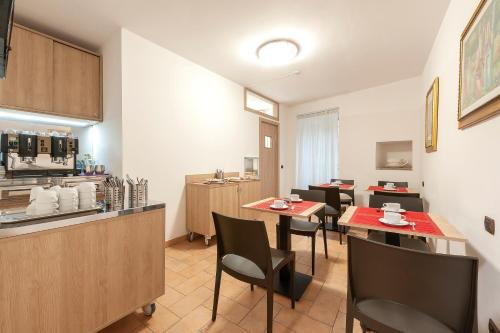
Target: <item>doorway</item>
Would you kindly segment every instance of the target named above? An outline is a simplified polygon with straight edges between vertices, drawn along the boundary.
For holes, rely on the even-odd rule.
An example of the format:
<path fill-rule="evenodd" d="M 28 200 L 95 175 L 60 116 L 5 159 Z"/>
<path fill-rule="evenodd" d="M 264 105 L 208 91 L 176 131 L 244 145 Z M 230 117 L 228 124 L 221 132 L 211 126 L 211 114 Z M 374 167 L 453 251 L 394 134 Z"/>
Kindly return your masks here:
<path fill-rule="evenodd" d="M 279 124 L 273 121 L 262 118 L 260 118 L 259 133 L 259 169 L 261 184 L 262 198 L 273 197 L 278 197 L 279 193 Z"/>

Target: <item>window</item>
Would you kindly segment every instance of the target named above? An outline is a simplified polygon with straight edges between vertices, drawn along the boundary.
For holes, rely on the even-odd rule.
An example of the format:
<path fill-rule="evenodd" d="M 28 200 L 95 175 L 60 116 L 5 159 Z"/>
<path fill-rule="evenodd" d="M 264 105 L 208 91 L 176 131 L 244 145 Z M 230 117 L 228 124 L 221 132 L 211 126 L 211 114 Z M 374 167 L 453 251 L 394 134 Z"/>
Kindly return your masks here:
<path fill-rule="evenodd" d="M 339 117 L 337 109 L 301 115 L 297 116 L 297 143 L 296 141 L 297 157 L 297 187 L 306 189 L 310 185 L 315 185 L 327 182 L 332 178 L 337 178 L 338 174 L 338 149 Z"/>
<path fill-rule="evenodd" d="M 279 120 L 279 105 L 278 103 L 251 90 L 245 87 L 244 96 L 244 106 L 246 111 L 253 112 L 265 117 L 275 120 Z"/>
<path fill-rule="evenodd" d="M 264 136 L 264 147 L 266 148 L 270 148 L 268 149 L 272 148 L 271 139 L 272 138 L 268 136 Z"/>

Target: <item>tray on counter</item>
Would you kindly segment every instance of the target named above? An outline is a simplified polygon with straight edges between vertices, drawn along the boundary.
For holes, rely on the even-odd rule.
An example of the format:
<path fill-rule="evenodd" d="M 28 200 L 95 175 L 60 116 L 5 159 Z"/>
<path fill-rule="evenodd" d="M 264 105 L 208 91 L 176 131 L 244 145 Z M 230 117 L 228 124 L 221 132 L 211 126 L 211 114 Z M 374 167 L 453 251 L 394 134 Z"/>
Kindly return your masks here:
<path fill-rule="evenodd" d="M 0 214 L 0 224 L 8 224 L 21 223 L 39 220 L 43 219 L 47 219 L 65 216 L 78 215 L 88 213 L 96 212 L 104 209 L 104 205 L 98 202 L 95 207 L 86 209 L 79 209 L 67 212 L 57 212 L 52 214 L 38 215 L 27 215 L 25 209 L 21 210 L 18 210 Z"/>

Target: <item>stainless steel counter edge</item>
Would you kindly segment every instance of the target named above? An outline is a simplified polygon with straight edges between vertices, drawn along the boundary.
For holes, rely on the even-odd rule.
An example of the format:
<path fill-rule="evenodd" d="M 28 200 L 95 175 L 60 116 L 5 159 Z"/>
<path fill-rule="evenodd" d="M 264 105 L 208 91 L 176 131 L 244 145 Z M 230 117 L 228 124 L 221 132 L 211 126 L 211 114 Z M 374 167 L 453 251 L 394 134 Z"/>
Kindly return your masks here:
<path fill-rule="evenodd" d="M 133 207 L 127 207 L 118 210 L 97 212 L 94 214 L 74 217 L 66 216 L 59 220 L 47 222 L 41 222 L 27 226 L 13 227 L 5 229 L 0 229 L 0 239 L 8 238 L 44 231 L 60 228 L 82 224 L 111 218 L 133 214 L 165 208 L 165 203 L 150 201 L 149 203 L 143 206 Z"/>

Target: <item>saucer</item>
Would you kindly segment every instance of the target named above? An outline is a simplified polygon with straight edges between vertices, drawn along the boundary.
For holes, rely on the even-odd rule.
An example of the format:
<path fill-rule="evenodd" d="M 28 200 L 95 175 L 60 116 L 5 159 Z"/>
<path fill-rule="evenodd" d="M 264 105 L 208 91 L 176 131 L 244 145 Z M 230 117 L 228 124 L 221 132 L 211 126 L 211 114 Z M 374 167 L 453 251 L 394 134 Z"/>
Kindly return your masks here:
<path fill-rule="evenodd" d="M 400 221 L 396 223 L 392 222 L 390 222 L 384 218 L 380 218 L 379 221 L 384 224 L 392 226 L 406 226 L 411 224 L 408 221 L 404 220 L 400 220 Z"/>
<path fill-rule="evenodd" d="M 293 203 L 299 203 L 303 202 L 303 199 L 299 199 L 295 200 L 289 200 Z"/>
<path fill-rule="evenodd" d="M 387 191 L 395 191 L 398 189 L 396 187 L 392 188 L 383 187 L 384 190 Z"/>
<path fill-rule="evenodd" d="M 288 208 L 288 206 L 287 205 L 281 206 L 283 207 L 278 207 L 273 204 L 271 204 L 270 207 L 271 209 L 278 210 L 287 210 Z"/>

